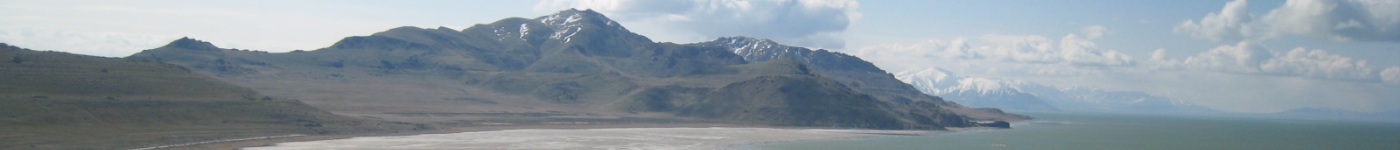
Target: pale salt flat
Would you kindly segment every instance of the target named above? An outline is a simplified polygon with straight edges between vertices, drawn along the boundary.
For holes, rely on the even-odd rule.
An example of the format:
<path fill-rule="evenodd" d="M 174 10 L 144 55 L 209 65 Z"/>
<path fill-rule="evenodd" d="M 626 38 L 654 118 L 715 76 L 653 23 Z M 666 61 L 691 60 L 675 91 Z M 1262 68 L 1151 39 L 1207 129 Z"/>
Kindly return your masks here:
<path fill-rule="evenodd" d="M 244 148 L 251 150 L 350 149 L 533 149 L 636 149 L 659 150 L 720 149 L 731 149 L 738 145 L 785 141 L 851 138 L 889 134 L 933 134 L 941 131 L 902 131 L 868 130 L 806 129 L 740 128 L 614 128 L 612 129 L 528 129 L 415 135 L 408 136 L 362 137 L 332 140 L 282 143 L 266 147 L 258 147 Z"/>

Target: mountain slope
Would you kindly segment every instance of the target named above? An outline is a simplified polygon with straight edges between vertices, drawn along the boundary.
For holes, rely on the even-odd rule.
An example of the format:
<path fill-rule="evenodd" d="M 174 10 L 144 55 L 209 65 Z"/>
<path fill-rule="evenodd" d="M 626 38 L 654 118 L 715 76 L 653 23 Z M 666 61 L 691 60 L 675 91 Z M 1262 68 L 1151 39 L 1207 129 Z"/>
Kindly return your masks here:
<path fill-rule="evenodd" d="M 894 85 L 876 84 L 851 85 L 846 76 L 833 76 L 809 70 L 829 70 L 825 64 L 820 66 L 794 61 L 749 62 L 724 47 L 655 43 L 590 10 L 565 10 L 558 13 L 531 19 L 509 18 L 487 24 L 480 24 L 458 31 L 446 28 L 429 29 L 401 27 L 367 36 L 348 37 L 327 48 L 286 53 L 271 53 L 214 48 L 206 42 L 190 39 L 178 40 L 169 45 L 132 55 L 128 59 L 157 61 L 175 64 L 271 95 L 300 99 L 316 107 L 340 114 L 381 118 L 398 121 L 455 125 L 587 123 L 716 122 L 801 126 L 831 126 L 890 129 L 939 129 L 943 127 L 972 125 L 963 113 L 948 108 L 957 108 L 983 116 L 1015 116 L 998 112 L 968 109 L 927 96 L 897 100 L 893 97 L 912 97 L 918 93 L 891 94 L 859 90 Z M 807 99 L 803 93 L 821 93 L 843 99 Z M 762 110 L 767 112 L 746 114 L 742 111 L 706 111 L 723 109 Z M 732 104 L 764 104 L 728 109 Z M 850 108 L 837 106 L 846 104 L 871 107 Z M 888 75 L 881 72 L 868 72 L 869 75 Z M 733 89 L 761 89 L 765 92 Z M 816 87 L 780 86 L 776 85 L 799 85 Z"/>
<path fill-rule="evenodd" d="M 755 62 L 763 62 L 777 60 L 794 60 L 810 67 L 813 73 L 822 77 L 829 78 L 858 92 L 870 94 L 876 99 L 886 103 L 907 104 L 915 102 L 923 102 L 947 110 L 966 115 L 978 120 L 1019 120 L 1028 119 L 1028 117 L 1013 115 L 1004 115 L 998 110 L 991 108 L 976 109 L 964 107 L 961 105 L 945 101 L 941 97 L 932 96 L 922 93 L 917 89 L 897 79 L 889 73 L 862 59 L 851 55 L 821 49 L 813 50 L 807 48 L 788 46 L 777 43 L 770 40 L 747 37 L 725 37 L 711 41 L 689 44 L 699 46 L 722 47 L 728 49 L 748 61 Z M 989 114 L 987 115 L 973 115 L 975 114 Z"/>
<path fill-rule="evenodd" d="M 333 115 L 293 100 L 267 96 L 254 91 L 191 72 L 183 67 L 168 64 L 79 55 L 57 52 L 41 52 L 0 44 L 0 57 L 10 60 L 0 64 L 0 134 L 0 149 L 68 149 L 129 148 L 210 140 L 296 134 L 313 134 L 395 130 L 412 128 L 406 125 L 354 119 Z"/>

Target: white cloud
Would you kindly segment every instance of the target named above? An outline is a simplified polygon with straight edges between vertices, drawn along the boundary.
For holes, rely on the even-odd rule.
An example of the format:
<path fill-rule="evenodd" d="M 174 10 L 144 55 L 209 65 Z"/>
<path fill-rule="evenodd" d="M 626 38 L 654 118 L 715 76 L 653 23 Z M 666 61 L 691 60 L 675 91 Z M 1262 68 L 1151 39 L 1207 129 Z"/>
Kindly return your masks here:
<path fill-rule="evenodd" d="M 592 9 L 629 25 L 643 25 L 660 27 L 653 33 L 642 33 L 646 30 L 633 30 L 642 34 L 651 36 L 670 37 L 664 34 L 687 34 L 673 39 L 657 39 L 662 41 L 673 40 L 708 40 L 719 37 L 732 36 L 749 36 L 772 39 L 779 42 L 797 46 L 840 49 L 845 47 L 844 32 L 851 23 L 859 19 L 861 15 L 857 10 L 859 4 L 853 0 L 753 0 L 749 1 L 735 0 L 675 0 L 661 1 L 639 0 L 544 0 L 536 5 L 535 12 L 551 12 L 566 8 Z M 690 33 L 679 33 L 675 31 L 684 31 Z"/>
<path fill-rule="evenodd" d="M 1189 68 L 1209 70 L 1233 73 L 1246 73 L 1309 77 L 1321 79 L 1355 80 L 1360 81 L 1377 81 L 1381 79 L 1373 67 L 1368 66 L 1366 61 L 1343 56 L 1330 54 L 1321 49 L 1309 50 L 1301 47 L 1293 49 L 1285 53 L 1278 53 L 1256 44 L 1248 42 L 1241 42 L 1233 46 L 1227 45 L 1218 47 L 1185 59 L 1182 63 Z"/>
<path fill-rule="evenodd" d="M 1236 39 L 1245 36 L 1251 35 L 1252 31 L 1251 27 L 1245 24 L 1252 20 L 1252 16 L 1247 11 L 1247 0 L 1239 0 L 1228 2 L 1219 13 L 1210 13 L 1198 21 L 1186 20 L 1175 28 L 1174 32 L 1187 34 L 1194 37 L 1207 39 L 1217 41 L 1225 39 Z"/>
<path fill-rule="evenodd" d="M 1272 59 L 1273 55 L 1260 45 L 1249 42 L 1241 42 L 1233 46 L 1227 45 L 1220 46 L 1187 58 L 1184 61 L 1184 63 L 1193 68 L 1238 73 L 1256 73 L 1260 72 L 1258 66 L 1268 60 Z"/>
<path fill-rule="evenodd" d="M 1057 52 L 1052 51 L 1052 55 L 1056 53 L 1060 56 L 1061 61 L 1075 64 L 1092 65 L 1107 65 L 1111 66 L 1128 65 L 1132 65 L 1133 61 L 1131 57 L 1113 50 L 1099 50 L 1098 45 L 1089 39 L 1083 39 L 1073 34 L 1071 34 L 1064 37 L 1060 40 L 1060 47 Z"/>
<path fill-rule="evenodd" d="M 977 58 L 977 55 L 971 51 L 968 44 L 964 38 L 958 38 L 950 41 L 934 39 L 930 39 L 920 42 L 909 44 L 881 44 L 863 47 L 856 53 L 872 58 L 887 58 L 896 59 L 901 58 L 924 59 L 945 59 L 962 58 L 964 59 Z"/>
<path fill-rule="evenodd" d="M 1390 0 L 1289 0 L 1282 7 L 1275 9 L 1264 15 L 1261 19 L 1271 29 L 1290 34 L 1326 36 L 1343 40 L 1378 41 L 1400 42 L 1400 5 L 1400 1 Z"/>
<path fill-rule="evenodd" d="M 1096 39 L 1100 38 L 1109 34 L 1109 30 L 1105 27 L 1100 25 L 1094 25 L 1086 27 L 1085 27 L 1081 29 L 1081 33 L 1085 35 L 1087 39 Z"/>
<path fill-rule="evenodd" d="M 1216 41 L 1238 39 L 1265 39 L 1288 35 L 1297 35 L 1323 37 L 1346 41 L 1373 41 L 1400 42 L 1400 8 L 1400 1 L 1388 0 L 1288 0 L 1283 6 L 1273 9 L 1261 16 L 1250 14 L 1246 11 L 1247 1 L 1243 0 L 1239 0 L 1226 3 L 1225 7 L 1218 13 L 1211 13 L 1197 21 L 1189 20 L 1183 22 L 1174 29 L 1175 32 L 1192 36 Z"/>
<path fill-rule="evenodd" d="M 1400 101 L 1393 101 L 1400 93 L 1392 92 L 1400 89 L 1400 68 L 1390 67 L 1379 71 L 1362 60 L 1330 53 L 1324 50 L 1300 48 L 1278 51 L 1250 42 L 1225 45 L 1184 58 L 1170 58 L 1166 49 L 1156 49 L 1142 62 L 1110 67 L 1102 61 L 1098 66 L 1071 63 L 1075 61 L 1096 60 L 1070 57 L 1082 52 L 1073 50 L 1095 50 L 1093 42 L 1070 34 L 1058 40 L 1039 36 L 987 35 L 976 39 L 928 40 L 922 42 L 902 44 L 882 44 L 862 48 L 853 54 L 893 72 L 917 69 L 934 66 L 975 76 L 1004 78 L 1029 81 L 1062 87 L 1078 86 L 1143 92 L 1182 100 L 1216 109 L 1238 112 L 1267 113 L 1302 107 L 1327 107 L 1358 111 L 1385 111 L 1400 107 Z M 1109 52 L 1100 52 L 1099 60 L 1111 59 Z"/>
<path fill-rule="evenodd" d="M 1167 49 L 1159 48 L 1152 51 L 1149 55 L 1148 59 L 1140 63 L 1139 64 L 1137 69 L 1146 70 L 1180 70 L 1182 65 L 1184 61 L 1171 58 L 1167 55 Z"/>
<path fill-rule="evenodd" d="M 1155 50 L 1151 53 L 1150 58 L 1149 60 L 1156 61 L 1167 61 L 1166 56 L 1166 50 L 1164 49 L 1160 49 L 1160 48 Z"/>
<path fill-rule="evenodd" d="M 868 60 L 883 61 L 917 61 L 921 59 L 951 59 L 974 60 L 990 60 L 1019 63 L 1058 64 L 1089 66 L 1118 66 L 1133 65 L 1134 61 L 1131 57 L 1116 51 L 1099 49 L 1092 40 L 1081 38 L 1074 34 L 1069 34 L 1056 41 L 1046 37 L 1030 35 L 984 35 L 978 39 L 986 45 L 976 46 L 970 45 L 966 39 L 960 38 L 949 41 L 933 39 L 911 44 L 881 44 L 864 47 L 857 50 L 855 54 Z"/>
<path fill-rule="evenodd" d="M 1056 54 L 1057 50 L 1054 41 L 1046 37 L 1030 35 L 985 35 L 980 37 L 981 40 L 990 44 L 977 47 L 972 51 L 976 53 L 987 55 L 988 59 L 994 59 L 1018 62 L 1051 63 L 1059 60 Z"/>
<path fill-rule="evenodd" d="M 1380 76 L 1383 82 L 1394 84 L 1400 84 L 1400 67 L 1389 67 L 1380 72 Z"/>
<path fill-rule="evenodd" d="M 1343 56 L 1329 54 L 1325 51 L 1320 49 L 1310 50 L 1301 47 L 1296 48 L 1269 61 L 1260 65 L 1260 70 L 1268 73 L 1298 75 L 1310 77 L 1315 77 L 1329 79 L 1346 79 L 1369 80 L 1376 80 L 1376 75 L 1374 69 L 1367 66 L 1366 60 L 1358 60 Z"/>

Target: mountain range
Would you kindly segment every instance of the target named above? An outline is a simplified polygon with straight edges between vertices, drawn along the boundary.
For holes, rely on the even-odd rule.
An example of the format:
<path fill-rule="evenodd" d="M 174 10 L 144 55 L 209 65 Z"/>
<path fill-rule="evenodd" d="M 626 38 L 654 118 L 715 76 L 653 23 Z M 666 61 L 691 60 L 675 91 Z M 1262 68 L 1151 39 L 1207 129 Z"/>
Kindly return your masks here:
<path fill-rule="evenodd" d="M 923 93 L 867 61 L 843 53 L 782 45 L 766 39 L 733 36 L 694 44 L 659 43 L 637 34 L 593 10 L 569 10 L 534 18 L 509 18 L 464 29 L 401 27 L 365 36 L 347 37 L 325 48 L 278 53 L 222 48 L 208 42 L 186 37 L 124 58 L 109 58 L 25 49 L 0 43 L 0 58 L 10 59 L 0 65 L 0 149 L 80 149 L 135 148 L 255 137 L 342 134 L 376 134 L 448 128 L 471 128 L 502 125 L 655 124 L 683 123 L 878 129 L 944 129 L 948 127 L 1005 126 L 1005 122 L 987 124 L 983 121 L 1014 121 L 1031 119 L 992 108 L 970 108 Z"/>
<path fill-rule="evenodd" d="M 769 40 L 741 37 L 732 37 L 692 44 L 658 43 L 629 31 L 623 26 L 592 10 L 565 10 L 554 14 L 533 18 L 509 18 L 487 24 L 478 24 L 465 29 L 400 27 L 366 36 L 349 37 L 323 49 L 277 53 L 219 48 L 207 42 L 189 38 L 179 39 L 165 46 L 140 52 L 126 59 L 175 64 L 199 73 L 274 96 L 292 98 L 336 114 L 404 122 L 467 126 L 510 124 L 600 124 L 678 122 L 717 122 L 739 124 L 885 129 L 934 129 L 974 126 L 973 120 L 1015 121 L 1029 118 L 988 108 L 969 108 L 918 92 L 915 88 L 896 80 L 892 75 L 857 57 L 829 51 L 779 45 Z"/>
<path fill-rule="evenodd" d="M 1200 114 L 1214 111 L 1210 109 L 1185 102 L 1139 92 L 1123 91 L 1109 91 L 1095 88 L 1081 87 L 1058 88 L 1024 81 L 986 78 L 959 75 L 938 67 L 932 67 L 924 69 L 900 72 L 896 75 L 900 80 L 908 83 L 925 93 L 942 97 L 955 102 L 973 107 L 991 107 L 1021 111 L 1063 111 L 1086 112 L 1179 114 Z"/>
<path fill-rule="evenodd" d="M 30 50 L 0 43 L 0 57 L 9 60 L 0 64 L 0 149 L 125 149 L 182 143 L 264 136 L 370 133 L 377 133 L 427 129 L 427 127 L 403 122 L 387 122 L 341 116 L 317 109 L 296 100 L 266 95 L 251 89 L 231 84 L 193 72 L 181 66 L 154 62 L 115 58 L 107 58 L 56 52 Z"/>
<path fill-rule="evenodd" d="M 1001 81 L 992 79 L 960 76 L 939 68 L 929 68 L 923 70 L 907 72 L 902 72 L 896 75 L 900 80 L 918 88 L 925 93 L 942 97 L 972 107 L 992 107 L 1010 110 L 1029 111 L 1054 111 L 1059 110 L 1042 99 L 1034 95 L 1021 91 L 1018 87 L 1026 83 Z"/>

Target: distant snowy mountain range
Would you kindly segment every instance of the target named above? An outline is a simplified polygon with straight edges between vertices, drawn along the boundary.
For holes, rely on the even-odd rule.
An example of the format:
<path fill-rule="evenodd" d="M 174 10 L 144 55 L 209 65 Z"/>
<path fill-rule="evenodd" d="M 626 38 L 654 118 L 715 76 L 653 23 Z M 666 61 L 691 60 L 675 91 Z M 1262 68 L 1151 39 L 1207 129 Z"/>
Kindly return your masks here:
<path fill-rule="evenodd" d="M 925 93 L 942 97 L 949 100 L 972 107 L 992 107 L 1010 110 L 1027 111 L 1065 111 L 1088 112 L 1137 113 L 1201 113 L 1214 111 L 1209 109 L 1178 100 L 1173 100 L 1165 97 L 1150 95 L 1142 92 L 1120 91 L 1114 91 L 1083 87 L 1072 87 L 1058 88 L 1024 81 L 965 76 L 956 74 L 938 67 L 932 67 L 921 70 L 914 70 L 897 73 L 896 78 L 911 85 Z"/>
<path fill-rule="evenodd" d="M 1010 110 L 1035 111 L 1054 111 L 1059 110 L 1040 98 L 1020 90 L 1022 85 L 1029 85 L 1017 81 L 1009 82 L 984 78 L 969 77 L 957 75 L 940 68 L 930 68 L 922 70 L 897 73 L 896 78 L 913 86 L 924 93 L 942 97 L 955 102 L 972 107 L 992 107 Z"/>

